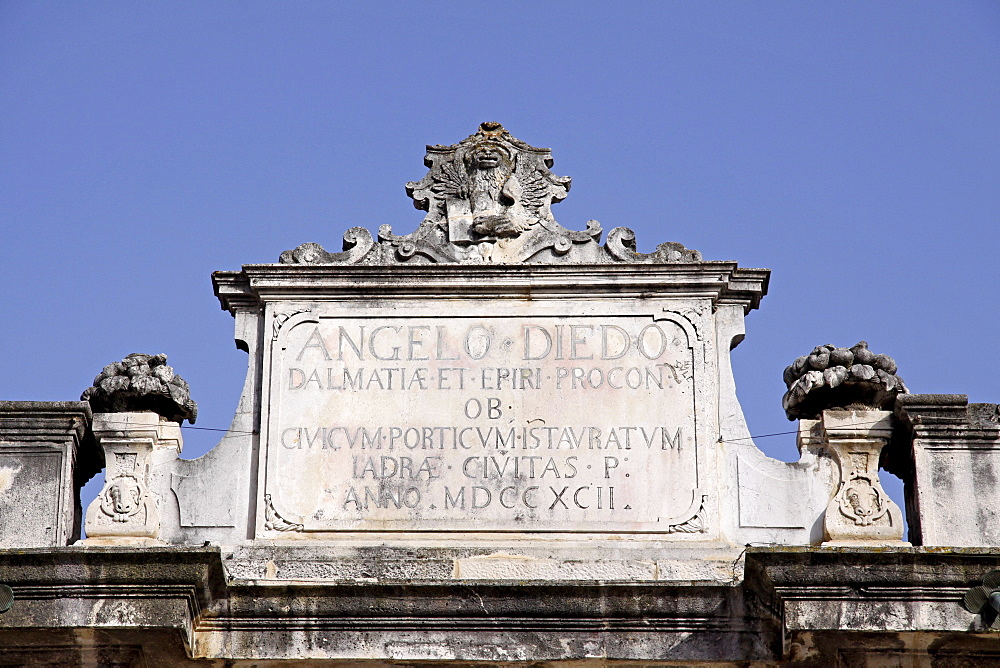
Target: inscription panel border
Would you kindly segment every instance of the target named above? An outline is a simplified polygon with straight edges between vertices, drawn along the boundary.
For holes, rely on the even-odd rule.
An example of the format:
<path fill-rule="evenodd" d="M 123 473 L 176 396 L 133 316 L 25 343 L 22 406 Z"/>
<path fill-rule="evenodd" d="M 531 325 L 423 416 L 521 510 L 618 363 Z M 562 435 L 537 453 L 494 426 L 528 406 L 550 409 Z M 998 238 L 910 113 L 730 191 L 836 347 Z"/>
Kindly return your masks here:
<path fill-rule="evenodd" d="M 709 406 L 699 406 L 699 378 L 708 371 L 706 343 L 702 331 L 704 324 L 700 308 L 692 314 L 700 321 L 697 325 L 668 300 L 656 300 L 655 307 L 626 311 L 567 311 L 567 307 L 579 306 L 580 301 L 571 300 L 557 308 L 547 308 L 542 312 L 509 307 L 502 313 L 484 314 L 479 310 L 445 315 L 427 312 L 426 307 L 394 309 L 392 304 L 362 309 L 324 308 L 335 305 L 297 300 L 285 302 L 269 302 L 266 306 L 264 323 L 270 323 L 262 368 L 262 385 L 266 393 L 262 399 L 261 444 L 265 461 L 259 486 L 257 536 L 274 537 L 273 531 L 313 534 L 419 533 L 550 534 L 654 534 L 706 539 L 718 529 L 710 526 L 710 496 L 704 492 L 701 467 L 707 441 L 700 433 L 703 426 L 698 414 Z M 454 520 L 427 520 L 419 529 L 409 524 L 411 520 L 400 519 L 392 522 L 405 526 L 388 526 L 385 520 L 372 521 L 378 526 L 314 526 L 307 519 L 280 511 L 281 504 L 269 482 L 275 475 L 275 460 L 270 451 L 276 447 L 276 428 L 280 419 L 280 377 L 272 374 L 289 333 L 300 325 L 334 319 L 358 320 L 365 319 L 405 320 L 418 318 L 428 320 L 465 318 L 488 319 L 535 318 L 631 318 L 672 322 L 685 332 L 688 352 L 692 366 L 691 393 L 693 462 L 695 467 L 690 506 L 679 514 L 640 528 L 611 528 L 606 525 L 565 529 L 549 526 L 479 529 L 465 524 L 457 527 Z"/>

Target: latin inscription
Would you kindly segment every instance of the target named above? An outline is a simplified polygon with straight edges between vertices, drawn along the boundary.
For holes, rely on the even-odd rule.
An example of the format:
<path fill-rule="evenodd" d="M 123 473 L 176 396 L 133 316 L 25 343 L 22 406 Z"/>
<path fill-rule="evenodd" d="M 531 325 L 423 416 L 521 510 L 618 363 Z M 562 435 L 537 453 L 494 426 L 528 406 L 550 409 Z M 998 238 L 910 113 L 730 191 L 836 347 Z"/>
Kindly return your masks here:
<path fill-rule="evenodd" d="M 456 318 L 445 321 L 423 318 L 326 318 L 298 325 L 283 337 L 272 361 L 272 407 L 268 438 L 268 486 L 279 512 L 312 530 L 360 529 L 559 530 L 568 523 L 604 531 L 611 522 L 648 528 L 686 507 L 697 484 L 695 457 L 694 355 L 685 330 L 674 322 L 631 316 L 610 318 Z"/>

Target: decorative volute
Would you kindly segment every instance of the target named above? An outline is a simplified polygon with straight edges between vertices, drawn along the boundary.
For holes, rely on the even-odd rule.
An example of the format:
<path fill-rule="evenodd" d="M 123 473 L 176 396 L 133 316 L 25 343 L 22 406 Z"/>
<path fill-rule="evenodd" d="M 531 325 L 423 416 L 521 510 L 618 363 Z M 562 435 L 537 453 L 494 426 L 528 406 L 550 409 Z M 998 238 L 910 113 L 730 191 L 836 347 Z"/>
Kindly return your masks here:
<path fill-rule="evenodd" d="M 660 263 L 701 261 L 701 254 L 678 243 L 662 243 L 654 253 L 642 254 L 635 252 L 635 234 L 624 226 L 611 231 L 604 247 L 598 245 L 603 230 L 597 221 L 588 221 L 585 230 L 575 232 L 560 225 L 551 214 L 551 205 L 567 198 L 572 178 L 558 176 L 550 171 L 553 161 L 550 149 L 534 147 L 512 136 L 499 122 L 483 122 L 476 133 L 453 145 L 429 145 L 424 161 L 430 171 L 419 181 L 405 184 L 416 208 L 427 213 L 417 230 L 405 236 L 394 235 L 390 225 L 381 225 L 377 242 L 365 228 L 353 227 L 344 236 L 343 253 L 330 253 L 317 243 L 307 243 L 281 254 L 280 263 L 289 264 L 494 263 Z"/>

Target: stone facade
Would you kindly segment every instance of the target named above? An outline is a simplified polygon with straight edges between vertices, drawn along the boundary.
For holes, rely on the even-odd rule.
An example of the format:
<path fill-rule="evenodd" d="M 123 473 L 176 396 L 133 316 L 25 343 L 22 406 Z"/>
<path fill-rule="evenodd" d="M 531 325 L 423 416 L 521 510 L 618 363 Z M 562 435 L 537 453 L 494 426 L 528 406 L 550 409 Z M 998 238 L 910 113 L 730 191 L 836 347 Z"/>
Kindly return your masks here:
<path fill-rule="evenodd" d="M 4 660 L 19 665 L 220 666 L 301 665 L 438 665 L 443 662 L 521 665 L 568 660 L 598 666 L 617 661 L 654 665 L 733 666 L 884 666 L 995 665 L 998 659 L 997 637 L 962 607 L 963 595 L 1000 561 L 999 549 L 748 547 L 735 582 L 563 581 L 550 579 L 471 582 L 442 577 L 400 580 L 357 576 L 285 580 L 241 578 L 226 570 L 233 556 L 215 547 L 66 547 L 8 550 L 0 553 L 0 578 L 15 588 L 15 606 L 0 619 L 0 639 Z M 406 555 L 385 554 L 386 561 Z"/>
<path fill-rule="evenodd" d="M 770 272 L 712 260 L 673 241 L 641 255 L 626 227 L 604 234 L 595 220 L 578 232 L 557 223 L 551 208 L 568 195 L 571 179 L 553 174 L 551 152 L 516 139 L 497 123 L 485 123 L 465 141 L 427 147 L 427 175 L 405 187 L 424 219 L 411 235 L 351 228 L 339 253 L 310 242 L 280 255 L 279 262 L 214 273 L 215 295 L 235 319 L 237 345 L 248 354 L 248 373 L 230 432 L 205 457 L 182 461 L 181 421 L 197 417 L 189 389 L 161 355 L 132 355 L 105 368 L 79 404 L 0 403 L 0 581 L 13 587 L 15 603 L 0 619 L 1 665 L 398 665 L 535 663 L 764 666 L 986 665 L 1000 662 L 987 590 L 1000 559 L 994 450 L 1000 434 L 995 406 L 967 405 L 963 397 L 907 394 L 891 358 L 856 347 L 819 346 L 785 370 L 787 416 L 799 421 L 800 461 L 784 464 L 755 448 L 739 405 L 729 355 L 744 336 L 743 319 L 765 296 Z M 105 485 L 86 513 L 86 540 L 79 541 L 78 488 L 106 460 Z M 905 478 L 909 542 L 904 542 L 903 514 L 881 488 L 880 465 Z M 970 610 L 965 594 L 975 588 L 983 605 Z M 44 450 L 48 469 L 31 462 Z M 57 500 L 41 512 L 38 497 Z"/>

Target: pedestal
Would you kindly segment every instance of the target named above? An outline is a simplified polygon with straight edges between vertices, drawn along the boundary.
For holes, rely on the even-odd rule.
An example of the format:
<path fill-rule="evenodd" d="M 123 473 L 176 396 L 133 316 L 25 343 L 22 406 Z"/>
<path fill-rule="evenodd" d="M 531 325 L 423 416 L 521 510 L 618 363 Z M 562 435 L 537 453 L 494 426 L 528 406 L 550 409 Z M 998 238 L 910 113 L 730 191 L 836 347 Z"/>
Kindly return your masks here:
<path fill-rule="evenodd" d="M 800 420 L 800 441 L 825 447 L 839 466 L 840 476 L 838 487 L 827 507 L 824 519 L 824 546 L 877 545 L 909 545 L 902 541 L 904 526 L 900 509 L 887 495 L 881 485 L 878 474 L 880 454 L 892 435 L 892 413 L 888 411 L 831 409 L 824 412 L 819 420 Z"/>
<path fill-rule="evenodd" d="M 150 490 L 150 471 L 154 456 L 163 451 L 175 457 L 183 449 L 179 423 L 170 422 L 151 412 L 132 413 L 99 413 L 94 416 L 94 433 L 98 443 L 104 450 L 107 464 L 104 487 L 88 509 L 85 526 L 88 544 L 155 543 L 160 531 L 159 500 Z"/>

